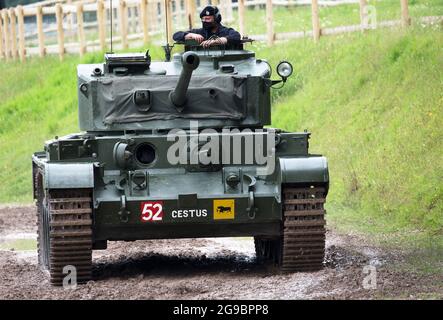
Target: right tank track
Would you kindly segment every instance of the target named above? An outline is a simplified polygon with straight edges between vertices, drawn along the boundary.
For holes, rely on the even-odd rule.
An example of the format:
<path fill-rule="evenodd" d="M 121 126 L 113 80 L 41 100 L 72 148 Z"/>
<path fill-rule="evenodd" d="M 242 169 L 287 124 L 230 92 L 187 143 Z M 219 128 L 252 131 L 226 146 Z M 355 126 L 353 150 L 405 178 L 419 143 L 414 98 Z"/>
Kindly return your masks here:
<path fill-rule="evenodd" d="M 282 255 L 280 265 L 282 271 L 313 271 L 322 269 L 325 252 L 325 211 L 324 206 L 326 194 L 326 189 L 323 187 L 309 187 L 303 188 L 285 187 L 283 190 L 283 226 Z"/>

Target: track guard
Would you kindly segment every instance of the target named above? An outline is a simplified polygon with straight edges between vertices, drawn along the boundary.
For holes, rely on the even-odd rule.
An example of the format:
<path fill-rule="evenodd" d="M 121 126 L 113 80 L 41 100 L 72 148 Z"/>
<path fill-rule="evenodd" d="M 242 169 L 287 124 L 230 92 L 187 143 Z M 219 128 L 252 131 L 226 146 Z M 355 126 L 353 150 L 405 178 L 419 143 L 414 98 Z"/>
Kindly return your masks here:
<path fill-rule="evenodd" d="M 69 189 L 94 188 L 94 163 L 45 163 L 44 168 L 44 184 L 45 189 Z"/>
<path fill-rule="evenodd" d="M 309 183 L 325 185 L 326 189 L 329 184 L 329 175 L 327 159 L 322 156 L 310 156 L 312 157 L 294 158 L 279 158 L 281 173 L 281 184 L 304 184 Z"/>

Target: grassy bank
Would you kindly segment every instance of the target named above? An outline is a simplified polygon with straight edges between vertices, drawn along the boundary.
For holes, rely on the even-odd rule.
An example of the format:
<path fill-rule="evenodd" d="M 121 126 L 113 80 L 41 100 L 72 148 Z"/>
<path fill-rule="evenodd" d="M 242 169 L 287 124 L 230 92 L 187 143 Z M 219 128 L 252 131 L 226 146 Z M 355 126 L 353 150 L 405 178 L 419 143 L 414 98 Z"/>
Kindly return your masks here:
<path fill-rule="evenodd" d="M 367 35 L 354 34 L 337 38 L 325 38 L 317 47 L 309 41 L 302 41 L 286 46 L 284 54 L 276 54 L 274 49 L 263 49 L 262 56 L 273 54 L 274 62 L 284 57 L 291 57 L 298 75 L 277 97 L 273 115 L 273 125 L 292 131 L 307 129 L 312 132 L 311 152 L 324 154 L 329 158 L 331 178 L 331 189 L 328 206 L 330 220 L 335 226 L 344 230 L 358 230 L 374 235 L 391 235 L 390 239 L 418 241 L 421 235 L 430 235 L 443 246 L 443 73 L 443 37 L 441 27 L 417 28 L 409 31 L 391 30 L 373 32 Z"/>
<path fill-rule="evenodd" d="M 307 31 L 312 29 L 311 10 L 311 6 L 295 6 L 287 7 L 281 6 L 273 8 L 274 28 L 276 33 L 283 32 Z M 323 28 L 335 27 L 345 25 L 360 24 L 359 3 L 343 5 L 328 7 L 320 7 L 319 11 L 320 23 Z M 372 6 L 370 14 L 374 14 L 377 22 L 388 20 L 399 20 L 401 16 L 400 0 L 369 0 L 368 5 Z M 443 1 L 439 0 L 409 0 L 409 13 L 412 19 L 427 16 L 443 15 Z M 249 35 L 266 34 L 266 15 L 264 10 L 258 7 L 247 7 L 245 21 Z M 238 27 L 237 11 L 235 11 L 233 26 Z"/>
<path fill-rule="evenodd" d="M 3 98 L 0 104 L 0 160 L 0 203 L 15 203 L 30 202 L 32 198 L 32 184 L 30 178 L 31 153 L 42 149 L 44 141 L 57 136 L 79 131 L 78 126 L 77 82 L 76 67 L 78 63 L 98 63 L 103 61 L 103 53 L 87 54 L 84 58 L 68 56 L 62 64 L 56 56 L 50 56 L 44 59 L 34 58 L 30 59 L 24 65 L 19 62 L 0 63 L 0 73 L 5 76 L 0 77 L 0 94 Z M 157 59 L 161 59 L 159 48 L 150 51 Z"/>

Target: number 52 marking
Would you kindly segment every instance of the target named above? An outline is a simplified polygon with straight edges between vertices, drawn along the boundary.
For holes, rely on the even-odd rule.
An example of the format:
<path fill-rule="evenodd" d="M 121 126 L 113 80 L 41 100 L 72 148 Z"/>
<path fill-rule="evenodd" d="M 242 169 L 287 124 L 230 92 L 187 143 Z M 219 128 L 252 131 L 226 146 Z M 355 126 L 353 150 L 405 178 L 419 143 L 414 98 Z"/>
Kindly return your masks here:
<path fill-rule="evenodd" d="M 141 216 L 140 218 L 142 222 L 162 221 L 163 215 L 163 202 L 161 201 L 151 201 L 147 202 L 142 202 L 141 205 Z"/>

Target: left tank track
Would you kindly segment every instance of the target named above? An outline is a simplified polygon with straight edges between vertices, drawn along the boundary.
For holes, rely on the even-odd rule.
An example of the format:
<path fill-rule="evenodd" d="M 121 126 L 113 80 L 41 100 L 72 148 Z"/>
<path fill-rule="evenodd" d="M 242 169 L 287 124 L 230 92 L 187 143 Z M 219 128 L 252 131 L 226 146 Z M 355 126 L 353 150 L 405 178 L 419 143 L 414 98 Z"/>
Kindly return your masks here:
<path fill-rule="evenodd" d="M 57 286 L 63 285 L 63 279 L 75 268 L 77 283 L 84 283 L 92 279 L 92 205 L 91 190 L 87 189 L 79 189 L 51 190 L 46 192 L 39 186 L 37 195 L 38 233 L 38 246 L 39 262 L 43 267 L 49 271 L 51 284 Z M 69 270 L 64 268 L 70 266 Z"/>
<path fill-rule="evenodd" d="M 320 186 L 316 187 L 312 186 L 296 187 L 284 186 L 282 189 L 283 209 L 282 216 L 282 236 L 278 238 L 270 238 L 254 237 L 256 253 L 257 259 L 270 265 L 274 265 L 279 267 L 280 271 L 286 272 L 309 271 L 316 271 L 322 269 L 325 252 L 325 238 L 326 234 L 325 223 L 326 225 L 324 204 L 326 200 L 327 190 L 325 186 Z"/>

